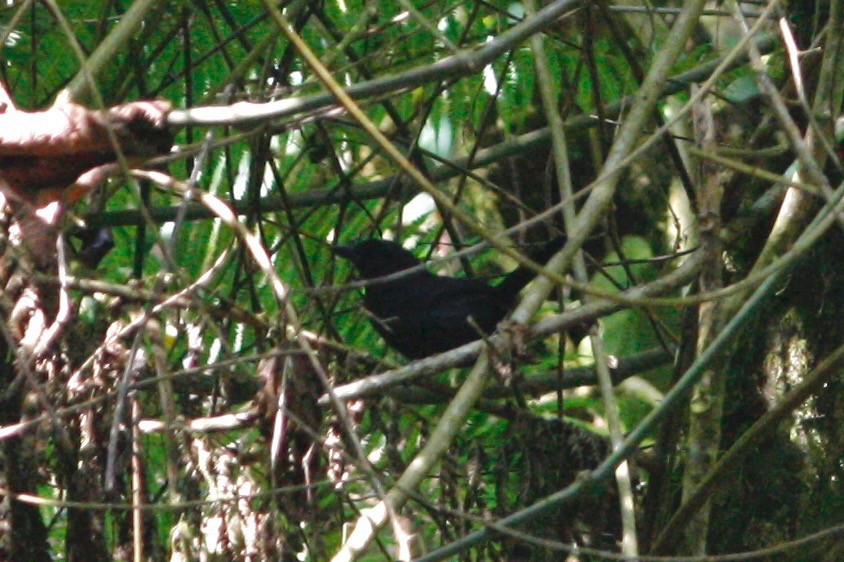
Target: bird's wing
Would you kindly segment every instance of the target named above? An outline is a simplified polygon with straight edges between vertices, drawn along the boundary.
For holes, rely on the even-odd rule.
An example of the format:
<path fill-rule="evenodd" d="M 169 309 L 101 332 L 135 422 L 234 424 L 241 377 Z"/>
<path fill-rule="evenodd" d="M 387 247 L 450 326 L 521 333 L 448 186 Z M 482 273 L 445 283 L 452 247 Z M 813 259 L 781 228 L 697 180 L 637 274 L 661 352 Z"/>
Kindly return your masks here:
<path fill-rule="evenodd" d="M 467 312 L 479 316 L 484 311 L 492 309 L 497 311 L 502 309 L 506 311 L 510 303 L 499 301 L 497 292 L 485 283 L 470 279 L 447 277 L 436 277 L 436 283 L 431 283 L 421 287 L 406 286 L 401 290 L 402 295 L 400 299 L 396 298 L 392 299 L 393 308 L 399 308 L 396 312 L 406 313 L 407 316 L 423 316 L 422 320 L 430 319 L 435 322 L 439 319 L 465 319 Z"/>
<path fill-rule="evenodd" d="M 497 324 L 507 312 L 510 302 L 501 302 L 496 291 L 482 282 L 458 278 L 438 277 L 437 282 L 418 286 L 405 286 L 392 295 L 380 294 L 368 307 L 373 314 L 376 327 L 389 343 L 407 355 L 412 356 L 406 349 L 423 348 L 430 351 L 417 356 L 421 356 L 451 348 L 480 338 L 482 334 L 488 334 L 494 331 Z"/>

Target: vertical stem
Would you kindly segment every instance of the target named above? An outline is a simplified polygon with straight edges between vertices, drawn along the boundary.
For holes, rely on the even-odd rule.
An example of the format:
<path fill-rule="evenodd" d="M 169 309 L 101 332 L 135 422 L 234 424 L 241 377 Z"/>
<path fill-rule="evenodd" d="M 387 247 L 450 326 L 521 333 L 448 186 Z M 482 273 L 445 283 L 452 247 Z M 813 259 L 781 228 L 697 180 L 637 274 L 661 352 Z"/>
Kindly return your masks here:
<path fill-rule="evenodd" d="M 572 201 L 563 207 L 563 217 L 567 232 L 572 232 L 576 227 L 577 216 L 574 204 L 570 168 L 564 122 L 556 106 L 553 83 L 547 60 L 543 39 L 540 35 L 533 35 L 530 42 L 537 74 L 537 80 L 544 109 L 549 125 L 552 141 L 556 175 L 559 187 L 561 201 Z M 614 395 L 612 379 L 608 366 L 608 360 L 597 328 L 592 328 L 589 335 L 592 346 L 608 426 L 613 449 L 617 449 L 623 441 L 621 425 L 617 402 Z M 616 478 L 618 486 L 622 526 L 622 553 L 626 556 L 635 557 L 638 553 L 638 542 L 636 533 L 635 506 L 628 462 L 624 461 L 616 467 Z M 588 276 L 582 252 L 578 251 L 573 260 L 573 272 L 577 280 L 582 283 L 588 283 Z M 535 15 L 536 7 L 534 0 L 525 0 L 526 13 L 531 16 Z M 584 303 L 589 301 L 589 295 L 584 295 Z"/>
<path fill-rule="evenodd" d="M 696 492 L 701 482 L 716 461 L 719 453 L 724 396 L 724 359 L 727 355 L 723 355 L 707 368 L 693 389 L 690 401 L 687 446 L 688 455 L 683 478 L 682 494 L 684 501 Z M 717 290 L 723 286 L 720 244 L 717 235 L 721 227 L 720 210 L 723 190 L 717 168 L 710 162 L 700 159 L 695 170 L 695 183 L 698 187 L 698 204 L 701 235 L 706 241 L 711 253 L 701 272 L 700 291 L 704 293 Z M 701 355 L 711 344 L 723 325 L 724 301 L 711 301 L 700 304 L 699 311 L 697 345 L 697 354 Z M 705 554 L 709 527 L 710 505 L 706 504 L 688 524 L 685 537 L 685 548 L 687 554 Z M 703 100 L 693 108 L 695 140 L 700 147 L 708 152 L 715 151 L 715 122 L 709 105 Z"/>
<path fill-rule="evenodd" d="M 141 419 L 141 411 L 137 397 L 134 393 L 131 397 L 132 421 L 129 425 L 132 436 L 132 494 L 133 552 L 134 562 L 143 562 L 144 558 L 143 543 L 144 530 L 143 525 L 143 511 L 140 509 L 143 503 L 143 492 L 144 488 L 142 464 L 142 454 L 139 436 L 141 432 L 137 432 L 136 423 Z"/>
<path fill-rule="evenodd" d="M 686 0 L 684 8 L 676 20 L 662 47 L 654 57 L 645 79 L 634 97 L 628 114 L 620 126 L 598 179 L 593 183 L 592 192 L 577 217 L 576 228 L 568 233 L 569 240 L 564 249 L 548 263 L 548 270 L 561 269 L 569 263 L 575 252 L 583 243 L 603 219 L 612 201 L 627 158 L 638 144 L 642 131 L 666 85 L 666 80 L 670 71 L 694 30 L 705 4 L 705 0 Z M 515 321 L 525 321 L 526 311 L 531 313 L 538 309 L 552 289 L 553 280 L 540 276 L 534 284 L 533 288 L 522 300 L 512 316 Z"/>

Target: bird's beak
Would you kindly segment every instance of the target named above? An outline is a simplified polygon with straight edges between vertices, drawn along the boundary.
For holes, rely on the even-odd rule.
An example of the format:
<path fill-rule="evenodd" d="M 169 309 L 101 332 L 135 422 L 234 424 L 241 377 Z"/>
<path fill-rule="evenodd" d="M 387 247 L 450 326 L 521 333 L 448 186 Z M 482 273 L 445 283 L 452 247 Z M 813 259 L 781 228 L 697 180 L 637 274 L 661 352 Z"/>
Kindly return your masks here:
<path fill-rule="evenodd" d="M 332 245 L 331 248 L 332 253 L 336 255 L 344 258 L 349 260 L 353 260 L 357 255 L 357 253 L 354 247 L 346 245 Z"/>

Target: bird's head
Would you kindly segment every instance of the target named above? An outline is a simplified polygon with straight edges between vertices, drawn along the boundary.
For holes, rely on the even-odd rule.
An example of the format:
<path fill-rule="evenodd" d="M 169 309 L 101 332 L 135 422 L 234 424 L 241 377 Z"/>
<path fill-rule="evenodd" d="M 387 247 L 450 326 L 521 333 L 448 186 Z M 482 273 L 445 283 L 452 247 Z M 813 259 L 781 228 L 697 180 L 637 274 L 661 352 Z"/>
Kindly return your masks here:
<path fill-rule="evenodd" d="M 398 244 L 391 241 L 378 239 L 367 239 L 347 245 L 336 245 L 332 247 L 333 253 L 352 262 L 358 271 L 362 279 L 372 279 L 387 276 L 420 265 L 421 261 Z"/>

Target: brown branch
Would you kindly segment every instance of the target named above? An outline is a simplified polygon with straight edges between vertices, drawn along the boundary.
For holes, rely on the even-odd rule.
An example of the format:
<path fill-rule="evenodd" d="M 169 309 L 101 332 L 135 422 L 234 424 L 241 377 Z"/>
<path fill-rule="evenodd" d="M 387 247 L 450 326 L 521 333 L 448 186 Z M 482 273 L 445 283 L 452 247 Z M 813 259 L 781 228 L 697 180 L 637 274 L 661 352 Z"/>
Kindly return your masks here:
<path fill-rule="evenodd" d="M 106 178 L 91 172 L 98 167 L 117 160 L 116 141 L 122 154 L 128 157 L 148 157 L 168 152 L 172 143 L 172 136 L 166 127 L 166 116 L 172 105 L 164 100 L 130 102 L 100 111 L 92 110 L 73 103 L 57 105 L 43 111 L 31 112 L 17 110 L 4 87 L 0 83 L 0 100 L 5 100 L 0 111 L 0 189 L 17 201 L 23 200 L 39 207 L 51 201 L 58 200 L 73 203 Z"/>

